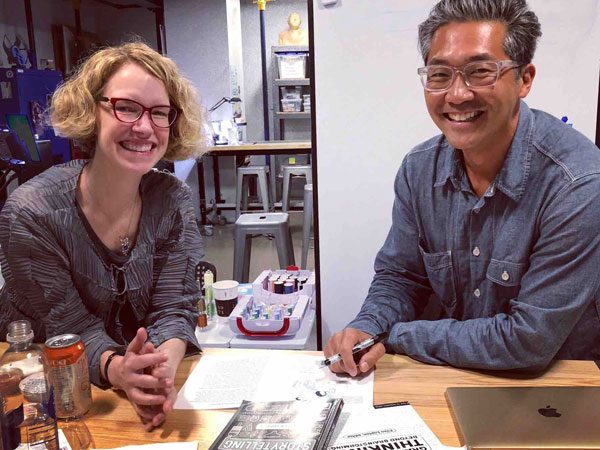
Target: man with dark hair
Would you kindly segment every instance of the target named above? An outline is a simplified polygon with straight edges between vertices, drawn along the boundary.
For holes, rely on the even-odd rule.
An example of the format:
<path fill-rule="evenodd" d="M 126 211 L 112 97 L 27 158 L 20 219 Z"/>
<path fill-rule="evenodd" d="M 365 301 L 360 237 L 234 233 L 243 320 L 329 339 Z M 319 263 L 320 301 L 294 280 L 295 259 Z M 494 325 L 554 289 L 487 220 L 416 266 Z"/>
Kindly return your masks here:
<path fill-rule="evenodd" d="M 332 337 L 324 351 L 326 357 L 339 352 L 344 359 L 331 369 L 353 375 L 370 370 L 385 351 L 403 353 L 428 363 L 483 369 L 542 369 L 553 359 L 600 359 L 600 151 L 587 138 L 548 114 L 528 107 L 522 100 L 529 92 L 536 74 L 532 60 L 541 31 L 537 17 L 524 0 L 443 0 L 436 4 L 419 28 L 419 46 L 426 66 L 418 69 L 429 114 L 443 134 L 418 145 L 405 158 L 396 177 L 392 227 L 375 261 L 375 275 L 366 299 L 357 317 L 343 330 Z M 386 345 L 377 344 L 355 362 L 352 353 L 353 345 L 384 330 L 390 333 Z M 429 300 L 439 304 L 440 314 L 435 320 L 423 320 L 422 313 Z"/>

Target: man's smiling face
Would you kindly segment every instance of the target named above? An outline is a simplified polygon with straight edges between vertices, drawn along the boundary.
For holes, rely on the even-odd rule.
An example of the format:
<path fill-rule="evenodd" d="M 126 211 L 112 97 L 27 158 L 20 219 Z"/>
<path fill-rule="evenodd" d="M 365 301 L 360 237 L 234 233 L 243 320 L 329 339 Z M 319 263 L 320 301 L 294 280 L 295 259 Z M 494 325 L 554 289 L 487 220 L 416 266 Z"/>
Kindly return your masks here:
<path fill-rule="evenodd" d="M 523 76 L 515 76 L 516 68 L 503 70 L 494 86 L 470 88 L 466 85 L 462 76 L 457 74 L 450 88 L 443 92 L 425 92 L 425 99 L 429 114 L 452 146 L 467 152 L 471 151 L 480 152 L 505 142 L 509 145 L 518 123 L 519 100 L 527 95 L 531 87 L 531 81 L 523 83 Z M 486 60 L 497 61 L 510 59 L 503 49 L 506 26 L 499 22 L 474 22 L 456 23 L 452 22 L 439 28 L 432 38 L 427 65 L 440 64 L 461 67 L 470 62 Z"/>

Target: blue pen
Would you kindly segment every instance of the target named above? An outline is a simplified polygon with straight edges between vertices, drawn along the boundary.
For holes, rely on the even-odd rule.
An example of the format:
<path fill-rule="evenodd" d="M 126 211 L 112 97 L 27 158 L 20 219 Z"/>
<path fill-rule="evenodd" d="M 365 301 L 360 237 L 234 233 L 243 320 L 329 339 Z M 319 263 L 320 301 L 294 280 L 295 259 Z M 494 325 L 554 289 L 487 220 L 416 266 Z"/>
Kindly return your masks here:
<path fill-rule="evenodd" d="M 383 332 L 367 339 L 355 345 L 352 349 L 352 354 L 355 354 L 374 345 L 379 342 L 385 340 L 388 336 L 388 332 Z M 329 366 L 338 362 L 342 360 L 342 356 L 339 353 L 328 358 L 321 362 L 321 367 Z"/>

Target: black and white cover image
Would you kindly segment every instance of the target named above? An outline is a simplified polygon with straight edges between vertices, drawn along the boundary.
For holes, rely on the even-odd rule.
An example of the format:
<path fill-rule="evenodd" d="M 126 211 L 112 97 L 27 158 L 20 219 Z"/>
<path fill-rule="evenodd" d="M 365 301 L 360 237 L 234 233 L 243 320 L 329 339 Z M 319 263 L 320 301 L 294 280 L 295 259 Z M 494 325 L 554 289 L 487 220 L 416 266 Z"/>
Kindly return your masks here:
<path fill-rule="evenodd" d="M 351 414 L 342 413 L 336 429 L 329 444 L 328 450 L 446 450 L 450 447 L 444 446 L 410 404 L 406 402 L 400 402 L 375 406 L 375 409 L 359 411 L 353 410 Z"/>
<path fill-rule="evenodd" d="M 238 410 L 212 445 L 209 450 L 318 450 L 325 449 L 344 401 L 338 398 L 328 400 L 310 401 L 256 402 L 244 401 Z"/>

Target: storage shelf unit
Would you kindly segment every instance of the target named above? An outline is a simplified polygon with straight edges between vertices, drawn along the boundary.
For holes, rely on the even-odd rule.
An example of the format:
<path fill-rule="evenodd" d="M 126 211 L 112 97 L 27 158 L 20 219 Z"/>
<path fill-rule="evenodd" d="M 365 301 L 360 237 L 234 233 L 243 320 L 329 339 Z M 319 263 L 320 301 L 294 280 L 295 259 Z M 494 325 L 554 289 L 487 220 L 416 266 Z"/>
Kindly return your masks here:
<path fill-rule="evenodd" d="M 283 112 L 281 109 L 281 87 L 287 87 L 300 86 L 304 94 L 310 93 L 310 87 L 311 81 L 308 77 L 304 78 L 280 78 L 278 63 L 278 55 L 292 53 L 305 54 L 309 58 L 308 46 L 272 46 L 272 63 L 271 67 L 272 77 L 272 102 L 271 121 L 274 140 L 285 140 L 285 124 L 286 120 L 310 120 L 311 115 L 310 111 L 290 112 Z M 308 73 L 308 59 L 306 62 L 306 73 Z"/>
<path fill-rule="evenodd" d="M 271 107 L 269 112 L 271 135 L 271 139 L 279 141 L 289 140 L 291 141 L 310 140 L 311 111 L 283 112 L 281 106 L 282 88 L 300 87 L 302 94 L 310 94 L 311 81 L 308 76 L 309 58 L 310 58 L 308 46 L 272 46 L 271 51 L 271 65 L 270 69 L 271 77 L 270 101 Z M 282 192 L 282 186 L 281 165 L 286 164 L 305 164 L 310 163 L 310 155 L 298 155 L 292 152 L 288 155 L 281 155 L 273 156 L 269 159 L 271 186 L 271 194 L 277 208 L 282 204 L 278 201 Z M 280 78 L 278 62 L 278 55 L 287 53 L 306 54 L 306 68 L 305 73 L 298 73 L 298 78 Z M 295 205 L 297 201 L 291 200 L 290 204 Z"/>

